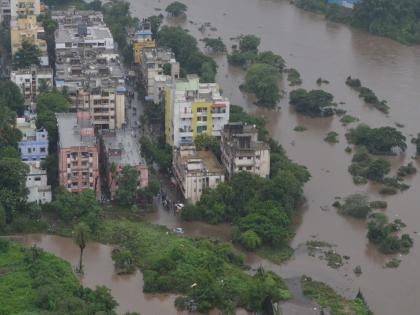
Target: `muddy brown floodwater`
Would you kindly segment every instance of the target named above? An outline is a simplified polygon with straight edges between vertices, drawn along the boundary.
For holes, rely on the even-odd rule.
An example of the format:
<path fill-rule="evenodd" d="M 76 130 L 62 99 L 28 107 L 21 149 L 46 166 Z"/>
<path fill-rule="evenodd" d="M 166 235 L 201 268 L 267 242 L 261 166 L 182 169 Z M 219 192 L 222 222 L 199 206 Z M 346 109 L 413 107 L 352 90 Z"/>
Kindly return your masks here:
<path fill-rule="evenodd" d="M 239 91 L 238 86 L 243 81 L 243 72 L 228 66 L 225 57 L 216 57 L 219 66 L 217 80 L 232 103 L 240 105 L 252 113 L 266 117 L 271 135 L 282 144 L 292 159 L 308 167 L 313 177 L 305 187 L 306 204 L 292 246 L 297 248 L 312 237 L 335 244 L 339 253 L 351 257 L 348 264 L 337 271 L 328 268 L 324 262 L 298 252 L 292 260 L 283 266 L 276 266 L 256 257 L 249 257 L 250 262 L 274 270 L 282 276 L 289 278 L 305 274 L 327 283 L 343 294 L 353 298 L 359 287 L 373 311 L 379 315 L 397 314 L 412 315 L 419 314 L 420 302 L 420 237 L 413 232 L 420 231 L 420 217 L 419 200 L 420 176 L 416 176 L 407 182 L 412 186 L 409 190 L 395 196 L 383 198 L 388 202 L 387 215 L 391 218 L 400 218 L 408 225 L 406 231 L 416 240 L 409 255 L 401 257 L 402 263 L 397 270 L 382 269 L 386 258 L 368 245 L 365 224 L 341 217 L 332 209 L 324 212 L 321 208 L 332 204 L 336 196 L 345 196 L 355 192 L 367 191 L 373 200 L 382 199 L 373 185 L 355 186 L 347 171 L 351 158 L 344 150 L 346 146 L 344 134 L 346 130 L 339 122 L 337 117 L 330 119 L 307 119 L 289 109 L 287 97 L 280 102 L 281 111 L 266 111 L 258 109 Z M 255 34 L 261 38 L 261 50 L 271 50 L 283 56 L 289 66 L 296 68 L 302 75 L 304 88 L 317 88 L 316 81 L 320 76 L 331 83 L 321 87 L 333 94 L 337 102 L 345 102 L 341 107 L 371 126 L 395 126 L 395 122 L 406 125 L 401 130 L 409 140 L 420 131 L 420 46 L 407 47 L 390 40 L 350 29 L 346 26 L 328 22 L 321 17 L 298 9 L 285 0 L 182 0 L 188 7 L 188 18 L 184 21 L 165 21 L 181 25 L 197 38 L 221 36 L 229 48 L 234 42 L 228 40 L 241 34 Z M 360 101 L 356 93 L 343 83 L 348 75 L 358 77 L 382 99 L 387 100 L 391 108 L 389 117 L 367 106 Z M 161 13 L 154 8 L 164 9 L 171 0 L 131 0 L 131 7 L 135 16 L 142 18 Z M 402 163 L 408 163 L 415 152 L 411 144 L 405 155 L 391 159 L 394 172 Z M 335 145 L 326 144 L 323 139 L 328 131 L 338 131 L 340 142 Z M 210 22 L 216 31 L 208 29 L 203 33 L 197 30 L 204 22 Z M 362 265 L 363 274 L 357 278 L 351 270 L 357 265 Z M 194 234 L 218 234 L 198 226 Z M 299 133 L 292 130 L 297 125 L 305 126 L 309 130 Z M 164 224 L 167 218 L 163 216 L 160 222 L 158 217 L 154 222 Z"/>

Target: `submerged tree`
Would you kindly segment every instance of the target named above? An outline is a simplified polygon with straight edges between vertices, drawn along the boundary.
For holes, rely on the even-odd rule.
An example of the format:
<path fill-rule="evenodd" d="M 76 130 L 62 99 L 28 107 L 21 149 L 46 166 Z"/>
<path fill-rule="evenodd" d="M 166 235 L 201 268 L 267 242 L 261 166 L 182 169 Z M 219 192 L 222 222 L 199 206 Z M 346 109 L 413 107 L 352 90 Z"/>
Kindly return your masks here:
<path fill-rule="evenodd" d="M 79 246 L 80 250 L 80 255 L 79 266 L 77 271 L 80 273 L 84 272 L 83 271 L 83 254 L 85 247 L 86 247 L 89 240 L 89 236 L 90 232 L 89 228 L 85 223 L 81 222 L 82 223 L 77 224 L 74 229 L 74 237 L 75 243 Z"/>
<path fill-rule="evenodd" d="M 172 16 L 177 17 L 183 15 L 184 15 L 187 10 L 187 6 L 184 4 L 178 1 L 174 1 L 167 6 L 165 10 L 168 13 Z"/>

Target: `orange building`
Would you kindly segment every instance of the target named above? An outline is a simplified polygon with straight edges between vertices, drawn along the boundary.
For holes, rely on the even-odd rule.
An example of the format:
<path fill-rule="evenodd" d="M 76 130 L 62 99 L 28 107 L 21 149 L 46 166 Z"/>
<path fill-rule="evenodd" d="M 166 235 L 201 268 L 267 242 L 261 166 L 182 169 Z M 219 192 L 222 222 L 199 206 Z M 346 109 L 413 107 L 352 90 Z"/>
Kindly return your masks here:
<path fill-rule="evenodd" d="M 93 125 L 88 112 L 80 112 L 76 113 L 57 113 L 56 115 L 59 132 L 58 154 L 59 162 L 59 183 L 69 191 L 75 193 L 81 192 L 86 189 L 92 189 L 96 191 L 98 199 L 100 195 L 100 182 L 99 169 L 98 146 Z"/>
<path fill-rule="evenodd" d="M 141 30 L 136 32 L 135 35 L 134 39 L 132 43 L 133 44 L 134 62 L 136 64 L 141 64 L 142 49 L 145 48 L 155 48 L 156 44 L 152 37 L 152 34 L 150 26 L 147 22 L 142 24 L 142 28 Z"/>

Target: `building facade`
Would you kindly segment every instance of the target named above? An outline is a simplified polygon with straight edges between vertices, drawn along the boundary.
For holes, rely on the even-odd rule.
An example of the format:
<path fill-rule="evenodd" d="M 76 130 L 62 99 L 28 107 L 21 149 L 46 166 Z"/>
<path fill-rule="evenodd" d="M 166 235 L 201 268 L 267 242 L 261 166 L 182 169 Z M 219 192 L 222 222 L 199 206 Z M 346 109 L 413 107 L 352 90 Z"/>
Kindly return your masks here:
<path fill-rule="evenodd" d="M 178 146 L 182 144 L 191 144 L 196 136 L 200 134 L 205 134 L 220 137 L 220 132 L 225 124 L 227 124 L 229 120 L 230 103 L 228 99 L 221 96 L 217 83 L 200 83 L 197 75 L 188 75 L 186 79 L 181 79 L 175 80 L 165 88 L 165 128 L 166 142 L 173 146 Z"/>
<path fill-rule="evenodd" d="M 143 48 L 141 54 L 141 59 L 142 61 L 140 66 L 141 72 L 141 76 L 143 83 L 147 88 L 147 93 L 146 100 L 158 103 L 163 99 L 163 94 L 165 86 L 174 80 L 179 79 L 180 68 L 179 63 L 176 62 L 174 53 L 170 49 L 160 48 Z M 170 70 L 165 69 L 166 66 L 170 67 Z"/>
<path fill-rule="evenodd" d="M 21 131 L 23 136 L 21 141 L 18 142 L 18 148 L 20 155 L 21 161 L 42 161 L 47 157 L 48 153 L 48 132 L 44 129 L 36 129 L 35 120 L 31 120 L 29 121 L 24 118 L 17 118 L 17 128 Z"/>
<path fill-rule="evenodd" d="M 239 172 L 244 171 L 266 178 L 270 175 L 270 149 L 268 144 L 258 140 L 258 131 L 255 126 L 245 125 L 242 123 L 230 123 L 225 125 L 221 133 L 221 156 L 222 162 L 227 172 L 228 177 L 230 178 L 235 174 Z"/>
<path fill-rule="evenodd" d="M 47 171 L 41 168 L 39 160 L 38 162 L 27 162 L 30 170 L 26 178 L 26 187 L 28 190 L 27 202 L 36 202 L 41 204 L 50 203 L 52 199 L 52 195 L 51 186 L 47 184 Z"/>
<path fill-rule="evenodd" d="M 0 23 L 9 23 L 10 21 L 11 15 L 10 0 L 0 0 Z"/>
<path fill-rule="evenodd" d="M 52 18 L 60 24 L 55 34 L 56 46 L 56 71 L 55 84 L 58 89 L 66 88 L 71 99 L 71 108 L 75 111 L 89 111 L 95 129 L 102 130 L 111 130 L 122 128 L 125 122 L 125 97 L 126 93 L 125 82 L 125 77 L 118 52 L 114 48 L 114 41 L 111 33 L 104 23 L 102 14 L 91 11 L 81 11 L 71 10 L 55 12 Z"/>
<path fill-rule="evenodd" d="M 20 88 L 21 92 L 24 97 L 26 105 L 33 105 L 37 96 L 39 95 L 39 89 L 42 84 L 45 84 L 45 86 L 51 88 L 53 85 L 53 72 L 51 68 L 39 67 L 33 67 L 26 69 L 22 69 L 16 70 L 11 72 L 11 80 Z"/>
<path fill-rule="evenodd" d="M 10 5 L 11 15 L 12 19 L 20 17 L 22 17 L 30 15 L 38 16 L 40 13 L 40 0 L 10 0 Z"/>
<path fill-rule="evenodd" d="M 87 189 L 92 189 L 97 193 L 97 197 L 100 198 L 100 185 L 99 166 L 98 147 L 94 129 L 88 112 L 79 112 L 77 113 L 57 113 L 56 115 L 59 133 L 58 153 L 59 163 L 59 184 L 71 192 L 77 193 Z"/>
<path fill-rule="evenodd" d="M 173 173 L 179 187 L 185 198 L 194 204 L 199 201 L 204 190 L 208 188 L 215 188 L 219 183 L 224 182 L 225 178 L 223 167 L 219 163 L 214 155 L 211 151 L 197 151 L 194 145 L 182 145 L 178 148 L 174 148 L 172 169 L 173 167 Z"/>
<path fill-rule="evenodd" d="M 141 154 L 141 148 L 138 139 L 134 136 L 134 132 L 131 130 L 116 130 L 115 132 L 105 133 L 102 136 L 104 147 L 104 156 L 107 167 L 108 188 L 109 190 L 111 199 L 114 199 L 117 187 L 117 178 L 125 166 L 130 166 L 135 168 L 138 173 L 138 189 L 144 188 L 148 186 L 149 174 L 147 164 Z M 115 174 L 112 170 L 111 164 L 115 169 Z"/>
<path fill-rule="evenodd" d="M 38 47 L 41 52 L 41 56 L 40 61 L 42 65 L 48 65 L 47 42 L 43 39 L 44 35 L 44 29 L 37 21 L 37 15 L 28 15 L 24 17 L 19 17 L 16 19 L 12 18 L 10 25 L 11 31 L 11 44 L 12 56 L 21 48 L 24 41 L 27 41 L 34 45 Z"/>
<path fill-rule="evenodd" d="M 152 33 L 150 23 L 143 21 L 142 25 L 140 30 L 135 33 L 132 42 L 134 59 L 134 63 L 137 64 L 141 64 L 142 62 L 142 50 L 145 48 L 155 48 L 156 44 L 152 37 Z"/>

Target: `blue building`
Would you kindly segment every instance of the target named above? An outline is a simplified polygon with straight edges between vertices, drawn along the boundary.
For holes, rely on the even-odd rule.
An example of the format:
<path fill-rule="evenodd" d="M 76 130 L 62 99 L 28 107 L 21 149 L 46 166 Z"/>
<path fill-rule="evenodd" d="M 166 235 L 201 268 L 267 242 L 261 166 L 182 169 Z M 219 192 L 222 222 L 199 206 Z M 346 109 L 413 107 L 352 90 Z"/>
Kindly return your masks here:
<path fill-rule="evenodd" d="M 34 120 L 27 121 L 25 118 L 17 118 L 17 128 L 21 131 L 23 136 L 21 141 L 18 143 L 18 147 L 20 155 L 22 161 L 39 161 L 43 160 L 47 157 L 48 153 L 48 132 L 44 129 L 36 129 L 35 122 Z"/>
<path fill-rule="evenodd" d="M 326 1 L 330 4 L 335 4 L 348 8 L 352 9 L 356 3 L 360 1 L 361 0 L 328 0 Z"/>

